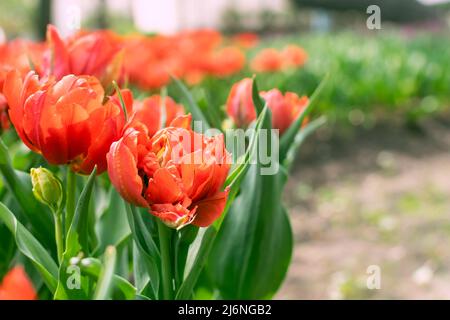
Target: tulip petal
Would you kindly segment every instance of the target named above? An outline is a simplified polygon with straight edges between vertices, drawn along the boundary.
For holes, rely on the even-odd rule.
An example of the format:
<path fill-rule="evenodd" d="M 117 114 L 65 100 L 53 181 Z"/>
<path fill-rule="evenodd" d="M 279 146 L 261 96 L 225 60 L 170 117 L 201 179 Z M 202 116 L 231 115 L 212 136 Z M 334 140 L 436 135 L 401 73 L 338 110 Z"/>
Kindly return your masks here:
<path fill-rule="evenodd" d="M 221 216 L 225 207 L 229 192 L 229 188 L 226 188 L 225 191 L 216 194 L 209 198 L 203 200 L 196 203 L 197 207 L 196 216 L 192 224 L 199 227 L 206 227 L 210 225 L 217 219 Z"/>
<path fill-rule="evenodd" d="M 113 143 L 107 156 L 108 173 L 112 183 L 125 200 L 141 207 L 148 207 L 146 200 L 142 197 L 143 183 L 141 178 L 138 173 L 137 164 L 137 142 L 139 132 L 130 128 L 119 141 Z"/>

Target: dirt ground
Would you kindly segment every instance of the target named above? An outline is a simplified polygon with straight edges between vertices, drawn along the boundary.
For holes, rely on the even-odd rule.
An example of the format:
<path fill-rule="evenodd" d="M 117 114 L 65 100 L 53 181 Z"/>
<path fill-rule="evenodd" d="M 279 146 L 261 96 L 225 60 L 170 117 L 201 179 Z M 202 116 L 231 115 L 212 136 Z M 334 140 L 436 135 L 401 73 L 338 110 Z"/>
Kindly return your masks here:
<path fill-rule="evenodd" d="M 285 192 L 285 199 L 290 211 L 295 240 L 295 246 L 291 266 L 286 279 L 277 297 L 283 299 L 450 299 L 450 123 L 440 120 L 429 120 L 422 124 L 423 133 L 415 133 L 398 124 L 382 125 L 370 130 L 359 130 L 350 137 L 336 137 L 330 128 L 323 130 L 307 141 L 302 150 Z M 372 265 L 379 267 L 381 289 L 368 289 L 366 283 L 369 276 L 366 269 Z"/>

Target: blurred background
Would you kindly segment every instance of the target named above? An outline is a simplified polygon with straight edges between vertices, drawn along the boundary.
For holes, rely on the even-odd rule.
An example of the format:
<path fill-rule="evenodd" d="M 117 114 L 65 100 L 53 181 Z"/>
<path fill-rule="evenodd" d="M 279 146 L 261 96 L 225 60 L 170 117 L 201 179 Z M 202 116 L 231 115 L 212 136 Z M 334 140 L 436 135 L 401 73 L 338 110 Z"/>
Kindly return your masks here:
<path fill-rule="evenodd" d="M 302 46 L 310 56 L 304 67 L 294 71 L 258 76 L 261 89 L 278 88 L 303 94 L 311 94 L 325 74 L 330 73 L 331 79 L 322 96 L 316 114 L 326 114 L 329 122 L 306 142 L 302 149 L 285 193 L 285 199 L 289 208 L 296 241 L 292 263 L 286 280 L 277 297 L 281 299 L 430 298 L 450 299 L 450 12 L 450 1 L 444 0 L 245 0 L 147 0 L 30 0 L 8 1 L 1 0 L 0 5 L 0 42 L 19 37 L 43 39 L 47 23 L 54 23 L 65 36 L 81 28 L 95 29 L 108 28 L 123 34 L 138 32 L 149 34 L 162 33 L 172 34 L 186 29 L 215 28 L 228 35 L 243 32 L 257 33 L 261 42 L 247 53 L 250 58 L 263 47 L 279 48 L 292 43 Z M 253 73 L 247 69 L 226 79 L 206 79 L 193 89 L 196 97 L 208 96 L 209 102 L 218 107 L 223 106 L 232 83 Z M 372 264 L 381 269 L 381 290 L 367 289 L 367 269 Z M 369 29 L 367 7 L 374 4 L 381 8 L 381 29 Z"/>

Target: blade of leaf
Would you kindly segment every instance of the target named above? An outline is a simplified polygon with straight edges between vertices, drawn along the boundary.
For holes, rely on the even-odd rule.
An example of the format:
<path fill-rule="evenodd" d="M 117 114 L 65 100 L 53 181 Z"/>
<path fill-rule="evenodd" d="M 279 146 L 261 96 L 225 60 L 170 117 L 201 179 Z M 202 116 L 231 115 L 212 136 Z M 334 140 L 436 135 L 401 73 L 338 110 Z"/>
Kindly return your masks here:
<path fill-rule="evenodd" d="M 8 149 L 0 138 L 0 171 L 2 174 L 7 187 L 19 204 L 25 216 L 32 227 L 33 232 L 37 237 L 46 247 L 50 248 L 54 247 L 54 232 L 52 215 L 48 209 L 37 201 L 32 193 L 31 180 L 28 174 L 13 169 Z"/>
<path fill-rule="evenodd" d="M 116 261 L 116 250 L 114 246 L 110 246 L 106 248 L 104 256 L 104 266 L 98 278 L 96 290 L 94 296 L 94 300 L 105 300 L 110 298 L 110 294 L 113 284 L 113 278 L 115 269 Z"/>
<path fill-rule="evenodd" d="M 320 127 L 326 123 L 326 118 L 327 117 L 323 116 L 317 119 L 316 119 L 310 123 L 304 128 L 299 131 L 296 136 L 293 142 L 288 151 L 285 159 L 283 164 L 287 171 L 290 170 L 295 159 L 298 149 L 308 136 L 314 132 Z"/>
<path fill-rule="evenodd" d="M 260 96 L 258 87 L 256 79 L 256 76 L 253 77 L 252 90 L 252 96 L 253 104 L 255 108 L 257 115 L 261 114 L 262 111 L 265 105 L 265 103 L 261 96 Z"/>
<path fill-rule="evenodd" d="M 203 131 L 204 132 L 209 129 L 211 127 L 206 117 L 201 110 L 194 100 L 191 94 L 184 84 L 178 79 L 174 77 L 172 77 L 173 80 L 175 84 L 176 85 L 183 95 L 187 103 L 185 107 L 186 107 L 187 111 L 191 113 L 192 115 L 192 119 L 195 121 L 201 121 L 203 125 L 202 127 Z"/>
<path fill-rule="evenodd" d="M 304 111 L 300 115 L 290 126 L 282 136 L 280 140 L 280 150 L 279 154 L 281 159 L 285 158 L 290 146 L 293 142 L 297 134 L 300 129 L 303 122 L 306 117 L 316 105 L 319 97 L 320 96 L 329 80 L 329 74 L 327 74 L 321 82 L 314 92 L 311 97 L 308 105 Z"/>
<path fill-rule="evenodd" d="M 0 202 L 0 219 L 13 234 L 18 248 L 20 252 L 32 261 L 42 276 L 48 288 L 53 292 L 56 290 L 58 273 L 58 267 L 55 262 L 38 240 L 18 221 L 14 215 L 4 204 Z"/>
<path fill-rule="evenodd" d="M 125 279 L 117 275 L 113 275 L 112 279 L 113 287 L 118 289 L 126 300 L 130 300 L 135 298 L 136 292 L 136 288 L 129 282 Z M 82 272 L 87 274 L 95 279 L 99 278 L 102 268 L 102 264 L 98 259 L 92 258 L 86 258 L 81 261 L 80 266 Z"/>
<path fill-rule="evenodd" d="M 126 203 L 127 216 L 132 236 L 135 243 L 143 259 L 149 276 L 154 296 L 158 298 L 159 290 L 160 272 L 159 268 L 160 264 L 160 255 L 159 250 L 147 228 L 142 220 L 141 214 L 135 210 L 134 206 Z"/>

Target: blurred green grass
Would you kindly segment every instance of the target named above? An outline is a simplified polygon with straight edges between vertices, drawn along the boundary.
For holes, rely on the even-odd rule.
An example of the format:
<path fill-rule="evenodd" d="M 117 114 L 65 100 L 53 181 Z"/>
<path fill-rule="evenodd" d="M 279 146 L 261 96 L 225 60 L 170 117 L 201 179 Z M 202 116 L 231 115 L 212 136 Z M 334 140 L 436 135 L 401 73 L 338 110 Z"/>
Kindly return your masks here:
<path fill-rule="evenodd" d="M 414 124 L 424 117 L 448 112 L 450 104 L 450 38 L 444 33 L 420 33 L 414 35 L 395 29 L 376 32 L 370 34 L 351 31 L 345 31 L 334 33 L 311 33 L 303 35 L 275 36 L 264 38 L 257 48 L 250 51 L 248 55 L 250 59 L 262 48 L 267 47 L 281 48 L 289 43 L 297 44 L 305 48 L 310 56 L 304 68 L 278 73 L 263 73 L 257 75 L 259 87 L 264 90 L 276 87 L 283 91 L 292 91 L 301 94 L 311 94 L 320 81 L 327 73 L 331 73 L 331 80 L 320 99 L 316 113 L 326 114 L 331 123 L 343 123 L 355 126 L 362 125 L 370 128 L 380 119 L 400 116 L 407 123 Z M 193 89 L 199 99 L 206 97 L 210 105 L 219 106 L 225 103 L 231 84 L 243 77 L 253 75 L 252 70 L 246 69 L 241 73 L 226 79 L 207 79 L 198 87 Z"/>

